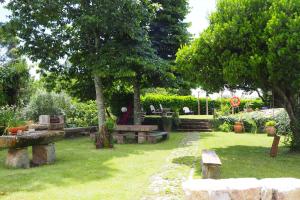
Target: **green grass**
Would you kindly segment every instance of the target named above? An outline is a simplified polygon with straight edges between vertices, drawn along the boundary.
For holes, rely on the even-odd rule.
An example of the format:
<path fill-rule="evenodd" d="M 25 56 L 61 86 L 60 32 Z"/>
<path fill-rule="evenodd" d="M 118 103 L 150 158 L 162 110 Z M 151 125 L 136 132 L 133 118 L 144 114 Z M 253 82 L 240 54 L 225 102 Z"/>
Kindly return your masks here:
<path fill-rule="evenodd" d="M 62 199 L 77 199 L 130 200 L 139 199 L 148 188 L 149 184 L 149 177 L 159 171 L 165 160 L 172 150 L 176 148 L 179 142 L 183 138 L 183 134 L 173 133 L 169 140 L 156 144 L 148 144 L 140 145 L 134 144 L 118 145 L 112 150 L 96 150 L 92 142 L 87 138 L 66 140 L 56 143 L 57 160 L 55 164 L 51 165 L 27 169 L 5 169 L 4 164 L 6 154 L 6 150 L 0 150 L 0 199 L 20 199 L 24 200 L 29 199 L 41 199 L 45 200 Z"/>
<path fill-rule="evenodd" d="M 267 137 L 266 134 L 245 134 L 223 133 L 206 133 L 201 135 L 200 142 L 201 149 L 214 149 L 222 161 L 221 174 L 222 178 L 232 178 L 247 177 L 264 178 L 287 177 L 291 177 L 300 178 L 300 173 L 299 169 L 300 165 L 300 154 L 290 153 L 286 147 L 281 142 L 278 156 L 272 159 L 269 155 L 270 148 L 272 144 L 273 138 L 271 137 Z M 195 176 L 200 179 L 201 173 L 200 164 L 197 164 L 197 170 Z M 200 163 L 200 158 L 198 158 L 198 163 Z"/>

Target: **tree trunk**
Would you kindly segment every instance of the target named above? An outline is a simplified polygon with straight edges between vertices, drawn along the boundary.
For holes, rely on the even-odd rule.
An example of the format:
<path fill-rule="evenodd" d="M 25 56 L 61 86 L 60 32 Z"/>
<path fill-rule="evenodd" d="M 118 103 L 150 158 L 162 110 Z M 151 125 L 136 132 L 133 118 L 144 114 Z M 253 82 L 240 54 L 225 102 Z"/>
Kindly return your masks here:
<path fill-rule="evenodd" d="M 98 111 L 98 123 L 99 131 L 97 135 L 96 136 L 96 148 L 107 148 L 112 147 L 112 142 L 109 134 L 105 126 L 106 117 L 105 116 L 105 108 L 103 92 L 103 86 L 101 78 L 96 75 L 94 77 L 95 88 L 96 90 L 96 100 Z"/>
<path fill-rule="evenodd" d="M 134 93 L 134 114 L 133 112 L 134 118 L 134 124 L 137 125 L 141 125 L 142 120 L 141 119 L 141 109 L 140 92 L 140 87 L 141 78 L 140 74 L 137 74 L 134 79 L 133 83 Z"/>
<path fill-rule="evenodd" d="M 283 107 L 284 107 L 288 114 L 290 119 L 290 125 L 292 133 L 291 138 L 290 150 L 292 151 L 296 151 L 300 152 L 300 105 L 295 99 L 293 94 L 290 94 L 281 89 L 277 87 L 275 87 L 275 89 L 280 99 L 279 99 Z"/>

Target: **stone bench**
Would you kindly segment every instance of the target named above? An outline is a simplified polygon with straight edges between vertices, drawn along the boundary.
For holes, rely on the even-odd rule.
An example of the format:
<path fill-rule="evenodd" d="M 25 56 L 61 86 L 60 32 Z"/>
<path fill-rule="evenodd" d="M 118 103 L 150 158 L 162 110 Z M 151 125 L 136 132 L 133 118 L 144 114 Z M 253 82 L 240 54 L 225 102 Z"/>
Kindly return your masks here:
<path fill-rule="evenodd" d="M 148 133 L 147 137 L 147 141 L 151 143 L 156 143 L 158 138 L 162 138 L 164 140 L 168 139 L 169 135 L 168 132 L 152 132 Z"/>
<path fill-rule="evenodd" d="M 113 136 L 116 140 L 118 144 L 124 144 L 126 140 L 127 137 L 136 137 L 135 133 L 125 133 L 121 134 L 115 133 Z"/>
<path fill-rule="evenodd" d="M 202 157 L 201 161 L 202 167 L 202 176 L 204 179 L 211 178 L 216 179 L 220 178 L 220 166 L 222 165 L 221 161 L 215 152 L 216 151 L 210 150 L 203 150 L 202 153 Z"/>
<path fill-rule="evenodd" d="M 28 147 L 32 145 L 32 164 L 36 166 L 46 164 L 50 164 L 54 162 L 56 158 L 54 142 L 63 139 L 64 135 L 64 131 L 38 131 L 30 133 L 25 133 L 20 135 L 12 136 L 13 135 L 5 136 L 0 136 L 0 148 L 8 148 L 8 152 L 5 164 L 10 168 L 30 168 L 30 163 L 28 151 Z"/>
<path fill-rule="evenodd" d="M 239 178 L 237 179 L 221 179 L 217 180 L 211 179 L 204 179 L 190 180 L 183 183 L 183 188 L 186 200 L 300 200 L 300 179 L 288 178 L 269 178 L 260 180 L 253 178 Z"/>
<path fill-rule="evenodd" d="M 136 135 L 138 143 L 143 143 L 147 141 L 147 136 L 149 132 L 152 132 L 158 129 L 158 126 L 156 125 L 117 125 L 115 129 L 115 135 L 117 134 L 121 135 L 131 133 L 131 134 L 133 133 Z"/>

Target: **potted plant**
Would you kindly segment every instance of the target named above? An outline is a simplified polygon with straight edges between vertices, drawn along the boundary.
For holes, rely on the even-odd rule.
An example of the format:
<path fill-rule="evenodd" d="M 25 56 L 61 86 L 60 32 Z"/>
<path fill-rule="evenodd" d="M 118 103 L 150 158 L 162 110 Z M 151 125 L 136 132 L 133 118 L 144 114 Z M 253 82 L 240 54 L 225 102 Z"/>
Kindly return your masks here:
<path fill-rule="evenodd" d="M 244 125 L 242 121 L 240 120 L 239 120 L 235 122 L 234 127 L 234 132 L 237 133 L 243 133 L 244 131 Z"/>
<path fill-rule="evenodd" d="M 28 129 L 28 126 L 26 126 L 26 121 L 23 120 L 18 118 L 12 118 L 8 123 L 7 127 L 6 129 L 8 133 L 12 135 L 16 135 L 18 133 L 23 132 Z"/>
<path fill-rule="evenodd" d="M 265 123 L 265 131 L 267 132 L 268 136 L 275 136 L 276 134 L 276 130 L 275 125 L 276 127 L 276 121 L 272 120 L 268 121 Z"/>

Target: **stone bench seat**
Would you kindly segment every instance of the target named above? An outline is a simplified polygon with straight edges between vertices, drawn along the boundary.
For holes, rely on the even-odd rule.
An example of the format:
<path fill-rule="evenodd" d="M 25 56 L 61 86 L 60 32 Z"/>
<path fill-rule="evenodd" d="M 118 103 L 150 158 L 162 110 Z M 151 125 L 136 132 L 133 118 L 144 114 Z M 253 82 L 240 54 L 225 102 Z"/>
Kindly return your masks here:
<path fill-rule="evenodd" d="M 207 178 L 211 178 L 215 179 L 220 178 L 220 167 L 222 164 L 220 159 L 216 153 L 212 150 L 203 150 L 202 153 L 202 157 L 201 161 L 202 167 L 202 176 L 205 180 Z"/>
<path fill-rule="evenodd" d="M 36 166 L 46 164 L 50 164 L 54 162 L 56 157 L 55 154 L 55 149 L 54 142 L 63 139 L 64 135 L 64 131 L 37 131 L 33 132 L 25 133 L 20 135 L 16 135 L 0 136 L 0 148 L 8 148 L 8 152 L 6 160 L 6 166 L 12 168 L 30 168 L 30 162 L 28 152 L 28 147 L 32 145 L 32 164 Z"/>
<path fill-rule="evenodd" d="M 147 136 L 147 138 L 148 142 L 152 143 L 156 143 L 158 138 L 162 138 L 163 140 L 168 139 L 169 135 L 168 132 L 150 132 Z"/>

